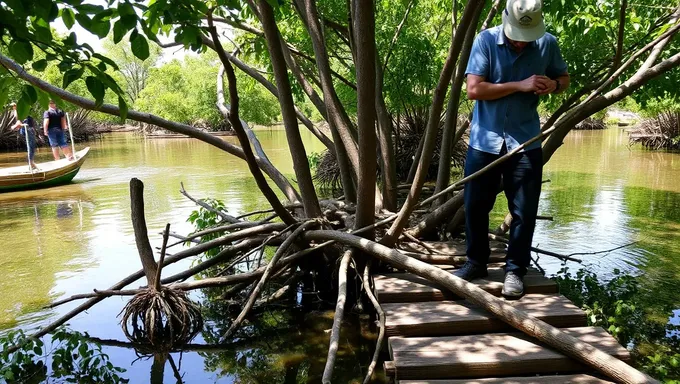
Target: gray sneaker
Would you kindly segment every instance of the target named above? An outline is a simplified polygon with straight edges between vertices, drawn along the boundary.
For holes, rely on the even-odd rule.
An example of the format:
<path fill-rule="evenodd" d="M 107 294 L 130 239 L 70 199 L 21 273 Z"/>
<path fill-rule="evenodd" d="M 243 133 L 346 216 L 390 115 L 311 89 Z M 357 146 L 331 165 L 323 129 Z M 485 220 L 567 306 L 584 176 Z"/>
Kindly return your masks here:
<path fill-rule="evenodd" d="M 467 281 L 471 281 L 478 278 L 488 277 L 488 272 L 486 268 L 479 267 L 467 261 L 461 268 L 454 271 L 453 274 L 455 276 L 463 279 Z"/>
<path fill-rule="evenodd" d="M 514 272 L 506 272 L 502 291 L 502 295 L 509 298 L 517 298 L 521 297 L 524 293 L 524 289 L 523 278 Z"/>

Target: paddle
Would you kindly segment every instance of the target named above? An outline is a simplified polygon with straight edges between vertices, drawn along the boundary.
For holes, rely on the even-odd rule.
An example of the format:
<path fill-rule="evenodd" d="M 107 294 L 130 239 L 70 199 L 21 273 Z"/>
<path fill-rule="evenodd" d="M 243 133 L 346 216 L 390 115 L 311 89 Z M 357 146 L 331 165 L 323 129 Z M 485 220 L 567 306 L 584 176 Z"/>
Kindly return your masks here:
<path fill-rule="evenodd" d="M 72 152 L 74 160 L 76 159 L 75 143 L 73 137 L 71 125 L 69 115 L 70 114 L 66 113 L 66 117 L 68 126 L 68 129 L 70 136 L 72 148 Z"/>
<path fill-rule="evenodd" d="M 31 173 L 32 175 L 33 173 L 33 168 L 31 164 L 31 159 L 30 155 L 31 151 L 29 137 L 28 125 L 26 124 L 22 124 L 23 129 L 24 127 L 24 132 L 26 140 L 27 150 L 27 156 L 29 169 Z"/>

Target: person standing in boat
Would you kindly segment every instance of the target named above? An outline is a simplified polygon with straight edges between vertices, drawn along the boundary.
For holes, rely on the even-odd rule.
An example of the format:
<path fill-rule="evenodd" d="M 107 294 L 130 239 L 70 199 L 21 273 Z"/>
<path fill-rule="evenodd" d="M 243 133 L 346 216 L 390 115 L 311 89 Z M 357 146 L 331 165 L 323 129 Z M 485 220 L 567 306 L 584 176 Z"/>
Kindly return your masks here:
<path fill-rule="evenodd" d="M 55 160 L 59 160 L 59 148 L 70 161 L 74 160 L 73 154 L 67 142 L 65 132 L 68 129 L 65 114 L 62 110 L 58 109 L 54 100 L 50 100 L 48 110 L 44 112 L 43 118 L 44 120 L 43 124 L 44 134 L 48 137 L 52 152 Z"/>
<path fill-rule="evenodd" d="M 468 176 L 481 170 L 507 153 L 516 149 L 540 133 L 540 124 L 537 109 L 541 96 L 563 92 L 569 86 L 569 75 L 555 37 L 545 31 L 541 0 L 508 0 L 502 16 L 502 25 L 481 32 L 474 41 L 466 71 L 468 98 L 476 101 L 471 124 L 469 145 L 464 172 Z M 502 294 L 507 297 L 520 297 L 524 292 L 523 279 L 530 261 L 530 249 L 534 232 L 542 180 L 542 158 L 541 141 L 536 141 L 519 150 L 504 163 L 492 169 L 466 184 L 464 194 L 466 223 L 467 263 L 453 274 L 468 281 L 487 276 L 487 265 L 490 254 L 488 234 L 489 230 L 489 214 L 493 207 L 502 182 L 512 220 Z"/>
<path fill-rule="evenodd" d="M 13 112 L 16 120 L 16 122 L 11 128 L 13 131 L 18 129 L 21 136 L 28 137 L 28 148 L 27 148 L 30 165 L 31 169 L 37 169 L 37 166 L 34 161 L 35 153 L 37 149 L 35 134 L 35 121 L 30 115 L 26 117 L 23 121 L 19 119 L 16 108 L 16 103 L 12 103 Z"/>

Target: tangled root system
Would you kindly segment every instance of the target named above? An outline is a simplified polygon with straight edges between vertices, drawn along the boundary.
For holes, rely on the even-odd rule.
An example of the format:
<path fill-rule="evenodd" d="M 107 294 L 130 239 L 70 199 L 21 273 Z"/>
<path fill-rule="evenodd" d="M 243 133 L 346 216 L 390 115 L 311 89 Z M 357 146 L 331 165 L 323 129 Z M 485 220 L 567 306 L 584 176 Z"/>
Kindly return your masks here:
<path fill-rule="evenodd" d="M 156 348 L 168 350 L 187 343 L 202 329 L 203 321 L 200 309 L 189 299 L 184 291 L 174 289 L 163 286 L 160 291 L 150 288 L 136 295 L 128 302 L 119 315 L 123 315 L 121 322 L 122 329 L 129 340 L 136 343 L 148 344 Z"/>

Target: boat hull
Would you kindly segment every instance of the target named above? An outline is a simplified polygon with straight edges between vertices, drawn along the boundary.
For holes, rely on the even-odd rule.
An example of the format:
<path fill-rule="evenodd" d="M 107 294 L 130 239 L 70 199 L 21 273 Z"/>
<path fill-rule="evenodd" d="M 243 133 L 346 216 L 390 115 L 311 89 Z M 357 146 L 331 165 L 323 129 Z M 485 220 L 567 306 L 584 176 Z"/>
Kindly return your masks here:
<path fill-rule="evenodd" d="M 38 164 L 40 171 L 28 172 L 28 166 L 0 169 L 0 192 L 8 192 L 51 187 L 65 184 L 71 182 L 79 171 L 89 151 L 89 147 L 76 153 L 77 161 L 72 161 L 62 160 Z"/>

